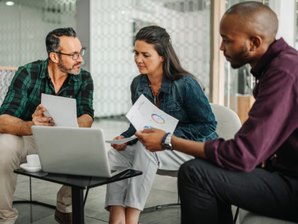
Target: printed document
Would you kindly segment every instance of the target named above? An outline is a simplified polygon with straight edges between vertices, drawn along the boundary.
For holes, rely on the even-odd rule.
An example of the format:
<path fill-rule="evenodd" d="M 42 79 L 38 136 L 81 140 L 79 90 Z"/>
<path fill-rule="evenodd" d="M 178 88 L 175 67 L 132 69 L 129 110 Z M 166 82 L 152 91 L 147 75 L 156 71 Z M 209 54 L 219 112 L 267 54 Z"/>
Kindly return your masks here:
<path fill-rule="evenodd" d="M 76 99 L 58 96 L 46 94 L 42 94 L 41 99 L 41 104 L 45 107 L 47 111 L 46 111 L 45 115 L 53 118 L 56 127 L 57 126 L 78 127 L 77 118 Z"/>
<path fill-rule="evenodd" d="M 123 144 L 127 142 L 131 141 L 137 138 L 134 134 L 133 136 L 126 138 L 120 139 L 108 140 L 104 141 L 111 144 Z"/>
<path fill-rule="evenodd" d="M 167 132 L 169 132 L 173 133 L 178 123 L 178 120 L 161 110 L 152 103 L 142 94 L 127 113 L 126 116 L 135 128 L 137 130 L 142 130 L 145 128 L 151 127 L 161 129 Z"/>

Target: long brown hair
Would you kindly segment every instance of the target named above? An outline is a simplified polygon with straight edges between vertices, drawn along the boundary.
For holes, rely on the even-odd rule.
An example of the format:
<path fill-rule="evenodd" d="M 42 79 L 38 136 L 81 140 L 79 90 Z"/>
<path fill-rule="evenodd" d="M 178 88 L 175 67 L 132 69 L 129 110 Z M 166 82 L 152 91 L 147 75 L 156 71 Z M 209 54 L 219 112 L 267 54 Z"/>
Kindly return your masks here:
<path fill-rule="evenodd" d="M 178 58 L 175 52 L 171 43 L 171 40 L 169 35 L 165 29 L 161 27 L 152 25 L 154 26 L 150 26 L 144 27 L 137 33 L 135 41 L 137 40 L 141 40 L 153 45 L 158 54 L 164 58 L 163 69 L 164 75 L 170 80 L 176 80 L 182 77 L 182 76 L 190 74 L 190 73 L 183 68 L 182 67 Z"/>

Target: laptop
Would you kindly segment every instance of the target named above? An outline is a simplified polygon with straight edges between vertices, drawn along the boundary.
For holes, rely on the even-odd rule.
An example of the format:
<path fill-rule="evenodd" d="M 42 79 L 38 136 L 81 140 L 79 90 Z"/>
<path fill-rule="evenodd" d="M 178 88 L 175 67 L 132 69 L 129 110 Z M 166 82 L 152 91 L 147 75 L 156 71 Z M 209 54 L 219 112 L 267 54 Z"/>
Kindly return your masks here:
<path fill-rule="evenodd" d="M 88 128 L 63 127 L 32 126 L 33 137 L 34 137 L 40 159 L 42 169 L 44 172 L 65 174 L 89 176 L 107 177 L 111 177 L 115 175 L 126 171 L 127 170 L 116 171 L 112 172 L 110 166 L 104 139 L 104 134 L 102 129 Z"/>

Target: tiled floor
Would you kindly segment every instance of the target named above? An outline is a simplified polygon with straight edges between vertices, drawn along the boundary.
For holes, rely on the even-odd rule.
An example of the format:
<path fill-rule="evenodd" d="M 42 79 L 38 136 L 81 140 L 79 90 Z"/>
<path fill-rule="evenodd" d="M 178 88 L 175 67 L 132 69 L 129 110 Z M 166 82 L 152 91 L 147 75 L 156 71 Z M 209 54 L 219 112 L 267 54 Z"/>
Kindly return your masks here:
<path fill-rule="evenodd" d="M 176 178 L 172 177 L 157 175 L 153 187 L 146 205 L 146 207 L 167 203 L 173 203 L 177 202 L 177 193 Z M 104 208 L 105 192 L 106 188 L 104 186 L 94 188 L 89 191 L 88 197 L 85 208 L 86 224 L 99 224 L 108 222 L 108 213 Z M 26 224 L 30 223 L 39 224 L 52 224 L 57 223 L 54 219 L 54 210 L 34 205 L 31 206 L 27 204 L 15 204 L 15 206 L 19 212 L 19 217 L 16 223 L 19 224 Z M 144 224 L 176 224 L 180 223 L 180 213 L 179 206 L 176 206 L 156 211 L 143 212 L 141 215 L 140 222 Z M 55 205 L 56 198 L 56 194 L 60 187 L 60 185 L 35 179 L 32 179 L 33 199 Z M 126 122 L 120 121 L 103 120 L 98 122 L 95 122 L 94 127 L 99 127 L 105 130 L 105 139 L 111 139 L 119 134 L 126 129 L 128 125 Z M 18 175 L 18 182 L 14 200 L 29 199 L 29 181 L 28 177 Z"/>

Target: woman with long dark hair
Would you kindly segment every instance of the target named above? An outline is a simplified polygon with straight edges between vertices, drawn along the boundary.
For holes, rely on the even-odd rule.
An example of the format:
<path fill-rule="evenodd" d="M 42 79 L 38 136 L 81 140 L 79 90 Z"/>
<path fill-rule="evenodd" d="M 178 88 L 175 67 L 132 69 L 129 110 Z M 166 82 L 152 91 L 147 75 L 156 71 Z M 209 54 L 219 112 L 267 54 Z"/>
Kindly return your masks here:
<path fill-rule="evenodd" d="M 207 98 L 198 82 L 190 73 L 183 69 L 171 43 L 170 37 L 164 28 L 157 26 L 149 26 L 141 29 L 136 36 L 134 51 L 135 55 L 135 61 L 140 73 L 131 83 L 131 95 L 133 104 L 142 94 L 163 111 L 179 120 L 179 122 L 175 130 L 174 134 L 182 138 L 200 141 L 205 141 L 217 138 L 216 130 L 216 122 Z M 107 188 L 106 207 L 110 212 L 110 223 L 125 223 L 127 224 L 138 223 L 139 215 L 143 209 L 151 188 L 157 169 L 178 170 L 181 164 L 194 157 L 171 150 L 171 146 L 167 140 L 169 136 L 165 136 L 161 143 L 167 150 L 160 152 L 151 153 L 145 149 L 141 142 L 135 141 L 119 145 L 113 144 L 109 156 L 112 166 L 117 167 L 131 167 L 144 173 L 140 176 L 109 184 Z M 134 127 L 130 124 L 129 129 L 114 139 L 119 139 L 134 135 L 136 131 Z"/>

